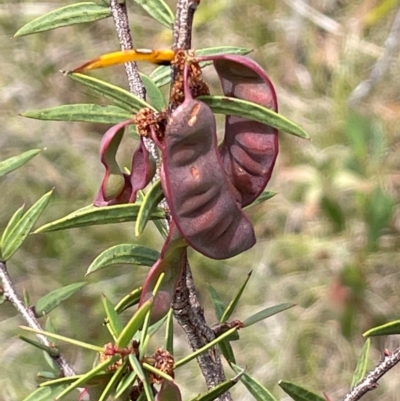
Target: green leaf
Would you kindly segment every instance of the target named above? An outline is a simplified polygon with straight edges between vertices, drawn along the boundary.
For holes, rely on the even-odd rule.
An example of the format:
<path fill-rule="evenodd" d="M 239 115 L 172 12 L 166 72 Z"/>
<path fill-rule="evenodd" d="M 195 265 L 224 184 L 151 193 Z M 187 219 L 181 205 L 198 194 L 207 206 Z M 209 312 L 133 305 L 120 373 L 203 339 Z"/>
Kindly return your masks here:
<path fill-rule="evenodd" d="M 25 152 L 21 154 L 7 159 L 1 162 L 0 163 L 0 176 L 3 176 L 12 171 L 15 170 L 30 160 L 35 156 L 43 150 L 41 149 L 34 149 Z"/>
<path fill-rule="evenodd" d="M 44 387 L 38 388 L 32 393 L 23 400 L 24 401 L 54 401 L 55 397 L 59 395 L 65 388 L 65 385 L 61 384 L 61 385 L 49 387 Z"/>
<path fill-rule="evenodd" d="M 215 289 L 211 284 L 208 284 L 208 288 L 211 298 L 214 310 L 218 321 L 221 321 L 222 316 L 224 312 L 225 306 L 220 296 Z"/>
<path fill-rule="evenodd" d="M 222 54 L 235 54 L 244 55 L 249 53 L 253 50 L 247 48 L 231 46 L 223 46 L 219 47 L 216 47 L 200 49 L 196 49 L 196 55 L 201 56 L 213 55 Z M 168 84 L 170 82 L 171 70 L 170 66 L 159 66 L 149 75 L 155 85 L 158 87 Z M 202 68 L 213 63 L 210 61 L 208 62 L 201 62 L 200 65 Z"/>
<path fill-rule="evenodd" d="M 205 393 L 199 395 L 191 399 L 190 401 L 211 401 L 215 400 L 221 395 L 230 390 L 239 380 L 244 371 L 243 370 L 239 373 L 233 378 L 217 385 Z"/>
<path fill-rule="evenodd" d="M 36 316 L 40 317 L 47 314 L 52 310 L 58 306 L 61 302 L 67 299 L 87 284 L 84 282 L 77 282 L 55 290 L 47 294 L 38 300 L 35 305 L 34 310 Z"/>
<path fill-rule="evenodd" d="M 106 401 L 111 394 L 117 386 L 120 381 L 122 377 L 126 372 L 127 364 L 128 364 L 128 360 L 126 359 L 122 365 L 115 371 L 111 379 L 109 380 L 100 397 L 97 401 Z M 118 398 L 113 398 L 116 399 Z"/>
<path fill-rule="evenodd" d="M 199 349 L 176 362 L 175 363 L 175 368 L 177 368 L 187 363 L 212 347 L 216 345 L 222 341 L 223 340 L 227 338 L 232 334 L 237 331 L 237 327 L 233 327 L 215 339 Z"/>
<path fill-rule="evenodd" d="M 146 90 L 146 95 L 149 100 L 149 101 L 154 107 L 156 110 L 161 111 L 167 107 L 166 101 L 164 96 L 163 94 L 158 87 L 153 81 L 153 80 L 146 75 L 141 73 L 140 72 L 140 76 L 142 80 Z"/>
<path fill-rule="evenodd" d="M 174 20 L 174 15 L 168 5 L 162 0 L 133 0 L 138 4 L 152 17 L 167 28 L 172 29 L 173 24 Z"/>
<path fill-rule="evenodd" d="M 278 384 L 293 400 L 298 401 L 326 401 L 325 399 L 312 392 L 292 383 L 285 381 L 280 381 Z"/>
<path fill-rule="evenodd" d="M 145 101 L 124 89 L 106 82 L 90 76 L 78 73 L 68 72 L 67 76 L 91 89 L 97 93 L 114 101 L 118 107 L 132 113 L 137 112 L 141 109 L 146 107 L 155 110 L 152 106 Z"/>
<path fill-rule="evenodd" d="M 86 275 L 90 274 L 105 267 L 118 264 L 131 264 L 143 266 L 151 266 L 159 259 L 159 252 L 153 249 L 134 244 L 119 244 L 104 251 L 98 256 L 95 259 L 88 268 Z"/>
<path fill-rule="evenodd" d="M 120 334 L 117 340 L 117 345 L 119 348 L 123 348 L 127 346 L 132 339 L 135 334 L 142 326 L 146 317 L 147 313 L 150 309 L 153 302 L 153 298 L 148 299 L 136 312 L 124 328 Z"/>
<path fill-rule="evenodd" d="M 81 386 L 100 373 L 107 370 L 108 367 L 116 362 L 122 358 L 118 354 L 111 357 L 105 361 L 99 364 L 85 374 L 81 375 L 81 377 L 77 380 L 71 384 L 54 399 L 58 400 L 68 394 L 72 391 Z"/>
<path fill-rule="evenodd" d="M 141 364 L 138 360 L 135 355 L 131 354 L 129 356 L 129 360 L 133 369 L 143 384 L 145 392 L 147 399 L 146 401 L 153 401 L 154 399 L 152 390 L 149 383 L 147 375 L 143 372 Z"/>
<path fill-rule="evenodd" d="M 140 236 L 152 214 L 156 209 L 158 204 L 160 203 L 164 196 L 161 185 L 161 181 L 159 180 L 155 182 L 146 194 L 140 206 L 135 226 L 135 234 L 137 237 Z"/>
<path fill-rule="evenodd" d="M 133 383 L 137 376 L 136 372 L 134 371 L 133 371 L 128 374 L 124 376 L 118 384 L 116 391 L 116 393 L 114 399 L 117 400 L 122 396 L 128 388 L 129 387 L 131 387 L 132 383 Z"/>
<path fill-rule="evenodd" d="M 245 328 L 246 327 L 247 327 L 271 316 L 293 307 L 297 304 L 285 303 L 284 304 L 280 304 L 272 307 L 267 308 L 247 318 L 242 322 Z"/>
<path fill-rule="evenodd" d="M 116 124 L 122 121 L 127 120 L 132 118 L 132 114 L 125 110 L 119 107 L 110 105 L 104 106 L 93 104 L 73 104 L 69 105 L 63 105 L 50 108 L 30 111 L 20 114 L 25 117 L 42 120 L 65 121 L 74 121 L 109 124 Z"/>
<path fill-rule="evenodd" d="M 58 349 L 55 347 L 48 346 L 42 343 L 29 338 L 22 335 L 18 335 L 18 338 L 39 349 L 44 351 L 52 357 L 56 357 L 60 354 Z"/>
<path fill-rule="evenodd" d="M 96 207 L 91 205 L 78 210 L 58 220 L 46 224 L 38 228 L 34 233 L 48 232 L 67 229 L 87 226 L 135 221 L 139 210 L 140 205 L 136 204 L 120 204 L 122 205 L 117 205 L 101 207 Z M 151 218 L 154 219 L 162 219 L 164 216 L 164 211 L 157 209 L 152 213 Z"/>
<path fill-rule="evenodd" d="M 364 377 L 366 375 L 369 356 L 371 341 L 369 337 L 362 348 L 361 354 L 356 367 L 354 374 L 353 374 L 351 386 L 352 388 L 360 382 Z"/>
<path fill-rule="evenodd" d="M 23 215 L 24 211 L 24 205 L 17 209 L 16 211 L 11 218 L 7 224 L 7 225 L 2 235 L 0 245 L 1 243 L 0 248 L 2 248 L 4 243 L 6 239 L 14 229 L 15 227 L 18 223 Z"/>
<path fill-rule="evenodd" d="M 82 23 L 90 22 L 106 18 L 111 16 L 110 8 L 104 5 L 92 2 L 82 2 L 59 8 L 37 18 L 20 28 L 14 36 L 17 37 L 54 29 L 65 26 Z"/>
<path fill-rule="evenodd" d="M 218 113 L 228 115 L 235 115 L 269 125 L 279 130 L 305 139 L 309 139 L 309 135 L 298 125 L 272 110 L 254 103 L 240 99 L 223 96 L 199 96 L 197 99 L 202 101 L 210 107 L 214 113 Z"/>
<path fill-rule="evenodd" d="M 219 347 L 221 351 L 221 352 L 225 358 L 229 363 L 235 363 L 236 361 L 232 347 L 229 341 L 229 339 L 225 339 L 227 340 L 223 340 L 219 343 Z"/>
<path fill-rule="evenodd" d="M 240 379 L 240 380 L 245 386 L 250 393 L 256 401 L 277 401 L 275 397 L 258 381 L 245 372 L 244 371 Z M 235 364 L 231 364 L 232 369 L 237 373 L 243 370 Z"/>
<path fill-rule="evenodd" d="M 166 322 L 165 337 L 165 350 L 171 354 L 172 355 L 174 355 L 173 338 L 174 340 L 174 324 L 173 313 L 173 309 L 171 308 L 166 318 L 167 324 Z"/>
<path fill-rule="evenodd" d="M 378 326 L 369 330 L 362 334 L 365 337 L 379 336 L 386 335 L 395 335 L 400 334 L 400 320 L 396 320 L 385 324 L 380 326 Z"/>
<path fill-rule="evenodd" d="M 123 329 L 123 325 L 114 307 L 107 297 L 103 294 L 103 306 L 106 313 L 106 319 L 105 323 L 111 334 L 114 340 L 115 342 L 121 333 Z"/>
<path fill-rule="evenodd" d="M 276 195 L 277 195 L 277 192 L 271 191 L 263 191 L 256 200 L 244 208 L 245 211 L 248 208 L 255 206 L 264 202 L 270 199 Z"/>
<path fill-rule="evenodd" d="M 235 309 L 238 303 L 247 284 L 251 276 L 252 272 L 249 272 L 244 282 L 240 288 L 236 295 L 230 303 L 223 313 L 221 318 L 220 321 L 222 323 L 226 322 L 231 316 Z"/>
<path fill-rule="evenodd" d="M 3 239 L 1 252 L 3 260 L 8 260 L 18 249 L 22 244 L 26 238 L 29 234 L 33 226 L 36 222 L 47 205 L 51 196 L 53 191 L 50 191 L 44 195 L 36 202 L 31 207 L 19 220 L 9 232 L 7 236 Z"/>
<path fill-rule="evenodd" d="M 134 305 L 138 304 L 139 301 L 141 296 L 142 291 L 142 287 L 140 287 L 134 290 L 123 298 L 118 303 L 115 307 L 115 309 L 118 314 L 122 313 L 123 311 Z"/>
<path fill-rule="evenodd" d="M 83 348 L 91 350 L 99 353 L 103 352 L 103 348 L 94 345 L 70 338 L 57 334 L 49 332 L 43 330 L 39 330 L 25 326 L 20 326 L 21 329 L 37 334 L 40 334 L 48 337 L 51 338 L 69 343 L 77 346 Z"/>

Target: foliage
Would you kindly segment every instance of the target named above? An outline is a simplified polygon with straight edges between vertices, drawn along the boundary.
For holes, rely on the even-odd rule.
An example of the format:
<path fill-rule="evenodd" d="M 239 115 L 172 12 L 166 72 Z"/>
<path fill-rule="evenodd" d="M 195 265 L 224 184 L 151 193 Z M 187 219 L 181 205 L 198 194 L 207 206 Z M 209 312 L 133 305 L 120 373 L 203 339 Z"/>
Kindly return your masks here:
<path fill-rule="evenodd" d="M 393 141 L 395 135 L 389 136 L 390 121 L 383 126 L 380 116 L 366 117 L 361 114 L 341 110 L 337 107 L 338 118 L 336 122 L 326 121 L 325 115 L 332 105 L 322 102 L 314 107 L 305 101 L 297 107 L 293 106 L 303 98 L 320 99 L 327 92 L 331 97 L 330 102 L 340 102 L 345 97 L 349 87 L 356 81 L 351 72 L 336 71 L 328 65 L 324 65 L 327 70 L 319 73 L 333 76 L 336 86 L 332 83 L 331 90 L 323 88 L 322 77 L 311 72 L 318 71 L 317 62 L 313 59 L 309 49 L 303 49 L 313 86 L 306 96 L 304 83 L 283 76 L 284 72 L 279 70 L 275 73 L 278 82 L 281 78 L 289 79 L 286 89 L 297 94 L 290 99 L 284 98 L 283 113 L 296 119 L 313 131 L 316 131 L 307 120 L 312 118 L 319 125 L 318 129 L 324 132 L 314 138 L 314 144 L 283 138 L 283 159 L 272 188 L 277 189 L 285 202 L 272 199 L 264 205 L 250 211 L 251 221 L 261 220 L 261 214 L 267 211 L 269 216 L 275 208 L 267 230 L 255 224 L 257 238 L 273 238 L 269 247 L 268 261 L 252 281 L 266 281 L 262 275 L 267 273 L 277 277 L 284 276 L 280 284 L 266 284 L 269 290 L 279 295 L 269 299 L 279 302 L 283 299 L 298 303 L 303 307 L 314 307 L 314 313 L 326 318 L 328 323 L 335 321 L 341 323 L 333 328 L 337 336 L 343 335 L 343 342 L 349 350 L 349 358 L 354 369 L 355 363 L 354 352 L 344 338 L 351 340 L 362 329 L 366 329 L 395 317 L 390 315 L 390 307 L 386 306 L 383 313 L 376 307 L 369 289 L 374 278 L 380 275 L 377 267 L 382 268 L 382 275 L 396 274 L 390 266 L 397 264 L 391 259 L 390 252 L 396 248 L 396 235 L 395 206 L 396 194 L 388 189 L 393 188 L 394 182 L 389 172 L 393 165 L 394 155 L 389 151 L 388 144 Z M 92 289 L 88 290 L 88 285 L 81 291 L 85 294 L 89 291 L 97 293 L 90 301 L 89 309 L 93 308 L 97 317 L 105 316 L 112 340 L 117 342 L 117 348 L 110 350 L 100 345 L 102 355 L 106 355 L 105 360 L 91 368 L 87 368 L 86 373 L 67 383 L 61 380 L 46 385 L 36 392 L 46 399 L 62 396 L 73 389 L 87 384 L 94 379 L 99 380 L 101 391 L 99 397 L 106 399 L 107 395 L 113 392 L 124 394 L 137 377 L 141 379 L 146 397 L 151 400 L 151 374 L 163 377 L 162 386 L 169 386 L 163 383 L 173 383 L 165 391 L 170 391 L 175 394 L 180 384 L 179 378 L 180 374 L 177 370 L 177 386 L 170 376 L 166 377 L 150 363 L 145 364 L 139 359 L 145 355 L 150 359 L 156 352 L 151 340 L 165 337 L 165 345 L 172 343 L 170 331 L 165 326 L 165 334 L 160 336 L 163 321 L 156 323 L 151 321 L 150 309 L 152 303 L 142 299 L 141 308 L 128 319 L 119 315 L 122 310 L 117 307 L 120 302 L 116 301 L 103 300 L 104 311 L 100 312 L 94 298 L 99 299 L 104 277 L 111 284 L 122 284 L 121 289 L 109 289 L 112 300 L 122 300 L 129 296 L 128 292 L 133 292 L 135 296 L 129 306 L 135 305 L 140 299 L 140 288 L 133 290 L 131 277 L 128 286 L 122 281 L 127 279 L 128 275 L 123 273 L 119 280 L 120 271 L 113 268 L 102 269 L 106 264 L 110 266 L 116 263 L 150 266 L 157 261 L 158 253 L 154 248 L 158 249 L 158 244 L 150 240 L 145 247 L 138 244 L 124 244 L 131 247 L 117 249 L 120 243 L 132 240 L 136 242 L 132 233 L 133 228 L 131 224 L 124 230 L 102 225 L 97 231 L 91 226 L 126 221 L 136 221 L 136 234 L 144 233 L 144 238 L 138 241 L 146 241 L 146 231 L 143 231 L 148 219 L 162 219 L 163 211 L 153 207 L 160 200 L 156 187 L 158 183 L 147 188 L 144 198 L 140 192 L 135 203 L 101 207 L 96 209 L 90 206 L 82 208 L 69 214 L 65 210 L 55 213 L 50 211 L 46 220 L 51 222 L 41 226 L 34 232 L 39 233 L 76 227 L 86 227 L 83 236 L 94 236 L 100 239 L 95 247 L 90 247 L 90 241 L 78 247 L 77 254 L 83 256 L 80 271 L 66 280 L 64 285 L 47 295 L 47 302 L 42 301 L 41 314 L 50 312 L 50 306 L 58 306 L 52 314 L 56 320 L 57 310 L 65 310 L 61 301 L 68 302 L 66 294 L 70 295 L 81 287 L 82 274 L 86 269 L 93 274 L 88 282 Z M 119 86 L 78 73 L 69 73 L 65 81 L 70 78 L 92 90 L 94 94 L 83 94 L 91 103 L 79 104 L 82 89 L 78 89 L 78 94 L 60 101 L 68 100 L 69 106 L 53 106 L 49 108 L 41 102 L 37 105 L 42 109 L 22 113 L 29 117 L 64 121 L 88 121 L 92 123 L 106 123 L 115 124 L 132 117 L 131 111 L 137 112 L 144 105 L 152 109 L 160 110 L 165 104 L 160 97 L 160 92 L 155 91 L 153 97 L 149 97 L 149 104 L 142 104 Z M 290 345 L 286 352 L 297 355 L 300 361 L 297 373 L 288 368 L 283 377 L 302 383 L 308 371 L 314 371 L 320 368 L 332 368 L 328 361 L 324 361 L 323 355 L 333 353 L 334 344 L 322 329 L 314 328 L 310 341 L 305 339 L 308 330 L 305 324 L 298 334 L 287 337 Z M 15 259 L 15 265 L 22 264 L 23 258 L 14 253 L 27 237 L 26 243 L 22 245 L 24 249 L 30 250 L 28 234 L 47 203 L 47 198 L 41 203 L 28 200 L 34 205 L 24 214 L 23 209 L 18 209 L 11 219 L 8 215 L 2 240 L 2 254 L 4 259 L 10 259 L 10 266 Z M 246 299 L 252 306 L 252 311 L 248 310 L 240 312 L 242 322 L 258 320 L 253 314 L 259 304 L 253 297 L 264 292 L 260 287 L 254 291 L 246 290 L 232 297 L 231 308 L 221 308 L 221 315 L 217 314 L 217 320 L 222 324 L 228 321 L 240 298 Z M 77 188 L 70 183 L 68 187 L 73 190 L 61 190 L 60 197 L 64 196 L 71 191 L 73 197 L 83 193 L 88 204 L 94 181 L 100 183 L 101 179 L 96 172 L 96 181 L 90 172 L 78 173 L 74 171 L 74 181 L 78 182 Z M 221 391 L 225 391 L 239 380 L 244 383 L 254 397 L 264 391 L 271 393 L 252 378 L 254 367 L 260 366 L 259 360 L 254 366 L 242 374 L 240 368 L 235 369 L 238 377 L 224 383 Z M 230 336 L 238 331 L 236 326 L 227 336 L 221 335 L 217 342 L 226 358 L 243 366 L 248 365 L 247 360 L 236 351 L 235 345 Z M 58 251 L 59 243 L 68 248 L 68 241 L 74 247 L 76 234 L 61 233 L 56 243 L 48 246 L 42 244 L 37 252 L 33 251 L 34 256 L 39 258 L 39 253 L 46 255 L 48 250 L 50 256 L 59 259 L 66 250 Z M 194 264 L 199 267 L 200 280 L 208 275 L 217 277 L 225 272 L 224 263 L 212 262 L 208 263 L 194 254 Z M 162 292 L 165 278 L 161 273 L 152 278 L 150 290 L 146 286 L 146 292 L 155 298 L 159 287 Z M 331 287 L 327 299 L 321 302 L 320 284 L 329 284 L 321 270 L 330 272 Z M 337 389 L 337 381 L 323 384 L 324 380 L 313 379 L 309 386 L 325 391 L 324 385 L 331 390 Z M 277 381 L 272 378 L 273 373 L 268 373 L 265 379 L 265 369 L 261 367 L 257 373 L 263 383 L 268 383 L 269 387 L 274 386 Z M 242 114 L 240 118 L 255 118 L 251 111 L 251 106 L 246 110 L 246 103 L 240 103 L 235 111 Z M 139 341 L 139 349 L 132 349 L 126 354 L 122 349 L 129 345 L 126 339 L 131 338 L 135 334 Z M 265 35 L 259 35 L 254 42 L 256 46 L 262 46 L 264 41 L 273 35 L 272 28 L 267 28 Z M 378 294 L 384 289 L 390 288 L 389 294 L 394 294 L 390 283 L 383 280 L 374 287 L 374 292 Z M 210 101 L 201 98 L 214 112 L 223 109 L 223 102 L 213 106 L 212 99 L 216 102 L 218 97 L 213 96 Z M 95 268 L 89 267 L 91 259 L 95 259 L 96 255 L 109 253 L 104 263 L 100 260 Z M 133 177 L 133 162 L 128 173 L 123 167 L 118 169 L 117 175 L 121 177 Z M 283 366 L 288 363 L 285 351 L 275 371 L 283 372 Z M 299 280 L 308 283 L 303 289 L 290 279 L 296 271 Z M 180 386 L 188 400 L 197 393 L 190 390 L 190 386 Z M 196 249 L 203 249 L 194 244 L 187 232 L 180 227 L 179 232 Z M 8 173 L 15 160 L 9 159 L 4 162 L 2 171 Z M 238 273 L 228 273 L 234 282 L 242 281 L 243 271 Z M 43 238 L 39 241 L 50 241 L 52 234 L 34 234 L 34 238 Z M 287 389 L 303 394 L 293 383 L 284 382 Z M 71 299 L 76 301 L 80 295 L 83 306 L 89 297 L 80 292 Z M 364 353 L 360 360 L 364 361 L 360 369 L 365 375 L 365 368 L 369 357 Z M 175 205 L 172 195 L 177 190 L 164 190 L 165 196 Z M 300 61 L 294 55 L 292 60 L 286 56 L 291 64 L 300 69 Z M 203 388 L 203 395 L 193 399 L 211 399 L 217 395 L 205 393 Z M 340 380 L 342 384 L 349 385 L 351 368 L 347 367 L 348 377 Z M 271 337 L 278 341 L 278 337 L 269 323 L 267 327 Z M 296 311 L 281 320 L 294 318 L 298 319 L 301 312 Z M 278 124 L 291 124 L 285 119 L 279 119 L 276 114 L 270 114 L 274 119 L 278 118 Z M 101 339 L 92 334 L 96 344 L 105 344 L 104 334 Z M 272 355 L 273 349 L 263 352 L 265 358 L 261 365 L 267 364 L 268 354 Z M 144 281 L 144 277 L 134 273 L 135 279 L 140 286 Z M 245 328 L 241 334 L 241 342 L 251 341 L 242 338 L 252 330 Z M 309 358 L 311 349 L 309 341 L 317 342 L 317 347 Z M 113 233 L 117 234 L 110 249 L 103 250 L 111 245 L 106 239 L 113 237 Z M 238 261 L 232 262 L 239 266 L 247 261 L 240 255 Z M 346 60 L 350 69 L 356 67 L 357 61 Z M 239 52 L 239 47 L 234 47 L 221 53 L 228 53 Z M 55 28 L 54 19 L 49 18 L 47 28 Z M 260 343 L 253 348 L 256 356 L 257 349 L 264 349 L 265 344 Z M 299 219 L 291 211 L 295 206 L 301 214 Z M 66 327 L 58 322 L 57 331 L 64 332 Z M 129 136 L 129 140 L 134 136 L 132 128 L 128 128 L 126 132 Z M 164 25 L 171 25 L 166 12 L 164 16 Z M 150 85 L 157 88 L 158 81 L 150 78 Z M 71 265 L 71 258 L 62 263 L 64 268 Z M 99 17 L 105 15 L 103 10 L 96 9 Z M 261 3 L 256 2 L 251 8 L 263 7 Z M 316 35 L 313 28 L 309 26 L 309 35 Z M 95 172 L 99 168 L 92 159 L 92 166 Z M 282 6 L 275 4 L 276 13 L 280 12 Z M 103 105 L 104 99 L 111 99 L 111 104 Z M 110 254 L 115 251 L 119 259 L 115 260 Z M 286 222 L 286 233 L 282 230 L 284 218 Z M 24 103 L 22 107 L 31 108 L 33 103 L 29 104 Z M 76 151 L 76 158 L 82 157 L 83 153 Z M 178 211 L 173 211 L 174 217 L 179 220 Z M 263 318 L 271 315 L 266 312 L 259 315 Z M 86 129 L 79 126 L 79 136 Z M 163 187 L 172 185 L 174 181 L 170 180 Z M 275 127 L 272 120 L 268 120 L 270 127 Z M 221 299 L 222 305 L 227 298 L 225 294 Z M 175 287 L 169 283 L 167 292 Z M 88 361 L 92 357 L 85 355 L 84 361 Z M 207 13 L 199 6 L 199 13 Z M 271 59 L 270 63 L 273 69 L 275 61 Z M 43 146 L 33 140 L 34 146 Z M 18 171 L 12 174 L 18 180 Z M 103 184 L 108 185 L 107 179 L 103 178 Z M 239 9 L 245 5 L 238 1 Z M 104 130 L 94 125 L 96 131 Z M 169 165 L 165 167 L 170 170 L 175 167 Z M 285 309 L 280 304 L 276 310 Z M 166 155 L 169 149 L 161 149 Z M 387 334 L 385 326 L 381 334 Z M 96 332 L 100 325 L 90 331 Z M 43 135 L 44 144 L 46 144 L 46 135 Z M 25 155 L 21 154 L 20 160 L 24 160 Z M 191 360 L 191 355 L 186 355 L 187 360 Z M 99 93 L 102 96 L 100 100 L 96 97 Z M 62 167 L 58 166 L 59 172 L 63 172 Z M 211 30 L 216 28 L 211 22 Z M 64 183 L 63 179 L 59 178 L 58 182 Z M 255 191 L 259 195 L 263 189 Z M 217 294 L 227 291 L 221 289 Z M 97 18 L 93 13 L 92 21 Z M 22 177 L 21 187 L 25 184 Z M 59 216 L 68 214 L 64 219 Z M 232 107 L 227 113 L 233 113 Z M 126 181 L 122 181 L 124 190 Z M 40 305 L 39 301 L 35 301 L 35 305 Z M 277 45 L 274 52 L 279 52 Z M 304 117 L 299 115 L 304 110 Z M 107 368 L 111 374 L 106 375 Z M 256 58 L 262 59 L 259 53 Z M 292 235 L 301 232 L 300 236 Z M 286 42 L 286 46 L 290 46 L 290 42 Z M 70 196 L 69 203 L 74 200 Z M 285 57 L 279 63 L 284 63 Z M 25 171 L 23 166 L 19 171 Z M 260 247 L 257 252 L 263 252 Z M 254 333 L 260 330 L 254 328 Z M 181 360 L 177 358 L 176 365 Z M 91 178 L 84 177 L 85 173 Z M 150 193 L 155 197 L 149 198 Z M 309 217 L 308 224 L 305 216 Z M 366 315 L 365 310 L 371 311 Z M 168 156 L 164 159 L 170 161 Z M 218 267 L 215 272 L 211 270 Z M 56 63 L 58 69 L 60 63 Z M 241 45 L 248 43 L 237 43 Z M 363 375 L 359 374 L 358 379 Z"/>

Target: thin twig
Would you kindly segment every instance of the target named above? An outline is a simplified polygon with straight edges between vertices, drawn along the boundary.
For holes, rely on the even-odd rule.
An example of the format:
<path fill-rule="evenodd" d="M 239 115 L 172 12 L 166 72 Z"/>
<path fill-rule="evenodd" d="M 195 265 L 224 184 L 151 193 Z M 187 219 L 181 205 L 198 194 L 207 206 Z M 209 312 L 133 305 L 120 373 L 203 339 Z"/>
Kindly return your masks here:
<path fill-rule="evenodd" d="M 30 328 L 43 331 L 43 329 L 33 312 L 21 299 L 16 292 L 12 281 L 7 269 L 6 263 L 0 260 L 0 277 L 3 287 L 3 294 L 8 301 L 12 303 L 15 308 L 24 319 Z M 50 357 L 57 365 L 64 376 L 74 376 L 75 372 L 65 359 L 61 354 L 55 356 L 48 354 Z M 51 343 L 45 335 L 37 334 L 38 339 L 46 346 L 51 347 Z"/>
<path fill-rule="evenodd" d="M 389 67 L 396 49 L 398 49 L 400 42 L 400 8 L 399 8 L 393 23 L 389 34 L 385 42 L 385 47 L 384 52 L 374 65 L 368 78 L 360 83 L 352 92 L 348 98 L 348 102 L 350 106 L 354 107 L 367 96 L 383 77 Z"/>
<path fill-rule="evenodd" d="M 193 350 L 197 350 L 215 338 L 213 330 L 208 326 L 204 316 L 203 309 L 200 304 L 197 295 L 189 263 L 187 261 L 185 270 L 179 283 L 178 284 L 173 303 L 174 315 L 186 334 Z M 191 48 L 191 38 L 193 17 L 200 0 L 180 0 L 178 1 L 174 29 L 174 41 L 173 48 L 187 50 Z M 215 347 L 200 355 L 197 359 L 199 365 L 206 382 L 208 388 L 214 387 L 225 380 L 225 376 L 218 347 Z M 217 399 L 221 401 L 232 401 L 231 395 L 228 391 Z M 173 68 L 171 75 L 172 76 L 171 89 L 174 85 L 174 80 L 177 75 L 177 71 Z"/>
<path fill-rule="evenodd" d="M 367 374 L 363 380 L 351 389 L 351 390 L 343 399 L 343 401 L 357 401 L 364 395 L 368 392 L 378 387 L 377 381 L 391 369 L 400 362 L 400 347 L 393 352 L 384 356 L 383 360 L 371 371 Z"/>

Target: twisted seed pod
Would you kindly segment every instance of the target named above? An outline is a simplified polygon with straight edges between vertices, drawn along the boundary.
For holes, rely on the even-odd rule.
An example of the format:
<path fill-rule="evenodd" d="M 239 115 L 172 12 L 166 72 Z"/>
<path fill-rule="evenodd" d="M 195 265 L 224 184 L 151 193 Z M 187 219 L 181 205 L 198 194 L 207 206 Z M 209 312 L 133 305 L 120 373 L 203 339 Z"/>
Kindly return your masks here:
<path fill-rule="evenodd" d="M 223 166 L 231 181 L 241 195 L 241 203 L 243 207 L 253 202 L 265 188 L 271 176 L 278 153 L 278 131 L 270 126 L 238 116 L 226 116 L 224 141 L 220 149 Z M 257 63 L 247 57 L 235 55 L 218 55 L 213 58 L 214 65 L 219 77 L 225 95 L 249 101 L 277 111 L 278 107 L 276 95 L 273 85 L 264 71 Z"/>
<path fill-rule="evenodd" d="M 161 178 L 164 192 L 174 221 L 181 234 L 194 249 L 207 256 L 214 259 L 223 259 L 235 256 L 253 246 L 256 241 L 252 224 L 243 213 L 236 199 L 236 193 L 223 168 L 219 154 L 216 133 L 216 124 L 214 116 L 210 108 L 205 104 L 192 98 L 185 78 L 185 101 L 173 112 L 167 125 L 164 139 L 162 173 Z"/>

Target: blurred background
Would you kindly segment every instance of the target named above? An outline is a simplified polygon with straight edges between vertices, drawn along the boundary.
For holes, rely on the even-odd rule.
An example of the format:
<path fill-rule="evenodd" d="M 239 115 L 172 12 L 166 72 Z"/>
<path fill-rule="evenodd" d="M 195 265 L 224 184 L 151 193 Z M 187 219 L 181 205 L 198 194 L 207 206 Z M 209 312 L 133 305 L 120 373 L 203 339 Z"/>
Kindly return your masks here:
<path fill-rule="evenodd" d="M 266 69 L 276 87 L 282 114 L 305 128 L 313 139 L 309 142 L 285 134 L 281 134 L 279 158 L 268 189 L 279 192 L 273 199 L 250 210 L 249 214 L 256 227 L 258 244 L 243 255 L 226 261 L 212 261 L 192 251 L 190 257 L 197 286 L 209 323 L 216 323 L 207 286 L 211 283 L 227 304 L 251 269 L 253 274 L 234 318 L 242 319 L 261 309 L 283 302 L 297 303 L 296 307 L 241 332 L 241 340 L 233 344 L 239 365 L 269 388 L 279 400 L 289 400 L 276 384 L 281 379 L 291 381 L 337 400 L 347 393 L 363 342 L 362 333 L 372 327 L 399 318 L 400 212 L 398 205 L 400 194 L 400 73 L 399 52 L 400 30 L 391 35 L 400 9 L 400 1 L 381 0 L 339 1 L 202 0 L 194 21 L 193 48 L 227 45 L 242 46 L 254 49 L 251 56 Z M 107 126 L 94 124 L 35 121 L 17 115 L 24 111 L 72 103 L 107 104 L 107 99 L 101 98 L 60 73 L 102 53 L 119 49 L 111 18 L 19 38 L 12 36 L 26 22 L 73 1 L 49 1 L 12 1 L 0 3 L 0 116 L 2 127 L 0 138 L 0 161 L 33 148 L 46 149 L 26 165 L 1 179 L 0 232 L 5 227 L 13 212 L 24 203 L 28 206 L 54 186 L 55 193 L 40 222 L 52 221 L 92 202 L 104 173 L 98 154 L 99 141 Z M 88 284 L 49 315 L 58 333 L 100 345 L 111 340 L 103 326 L 102 293 L 115 302 L 144 281 L 146 267 L 118 266 L 84 277 L 89 264 L 102 251 L 119 243 L 138 242 L 159 250 L 163 240 L 153 227 L 149 227 L 140 239 L 135 239 L 132 224 L 100 226 L 31 236 L 9 262 L 9 271 L 20 294 L 27 293 L 32 304 L 51 290 L 82 280 Z M 42 353 L 16 338 L 22 320 L 8 302 L 0 305 L 0 400 L 21 400 L 35 388 L 37 372 L 49 369 Z M 168 48 L 172 42 L 171 33 L 147 16 L 136 4 L 128 0 L 131 26 L 135 47 Z M 399 401 L 399 366 L 381 379 L 379 388 L 362 400 Z M 195 362 L 188 368 L 176 373 L 186 399 L 205 389 Z M 93 364 L 93 354 L 61 343 L 60 348 L 79 373 Z M 400 346 L 399 337 L 373 338 L 370 368 L 380 360 L 383 350 Z M 93 72 L 96 77 L 127 88 L 123 66 Z M 128 165 L 136 140 L 128 136 L 120 153 L 120 162 Z M 370 91 L 363 94 L 355 89 L 385 62 L 388 67 L 372 78 Z M 180 356 L 189 353 L 188 344 L 177 326 L 176 349 Z M 240 383 L 233 391 L 236 400 L 252 399 Z M 206 75 L 215 94 L 219 91 L 216 75 L 207 70 Z M 140 65 L 142 72 L 149 73 L 155 67 Z M 175 1 L 169 0 L 170 7 L 175 11 Z"/>

